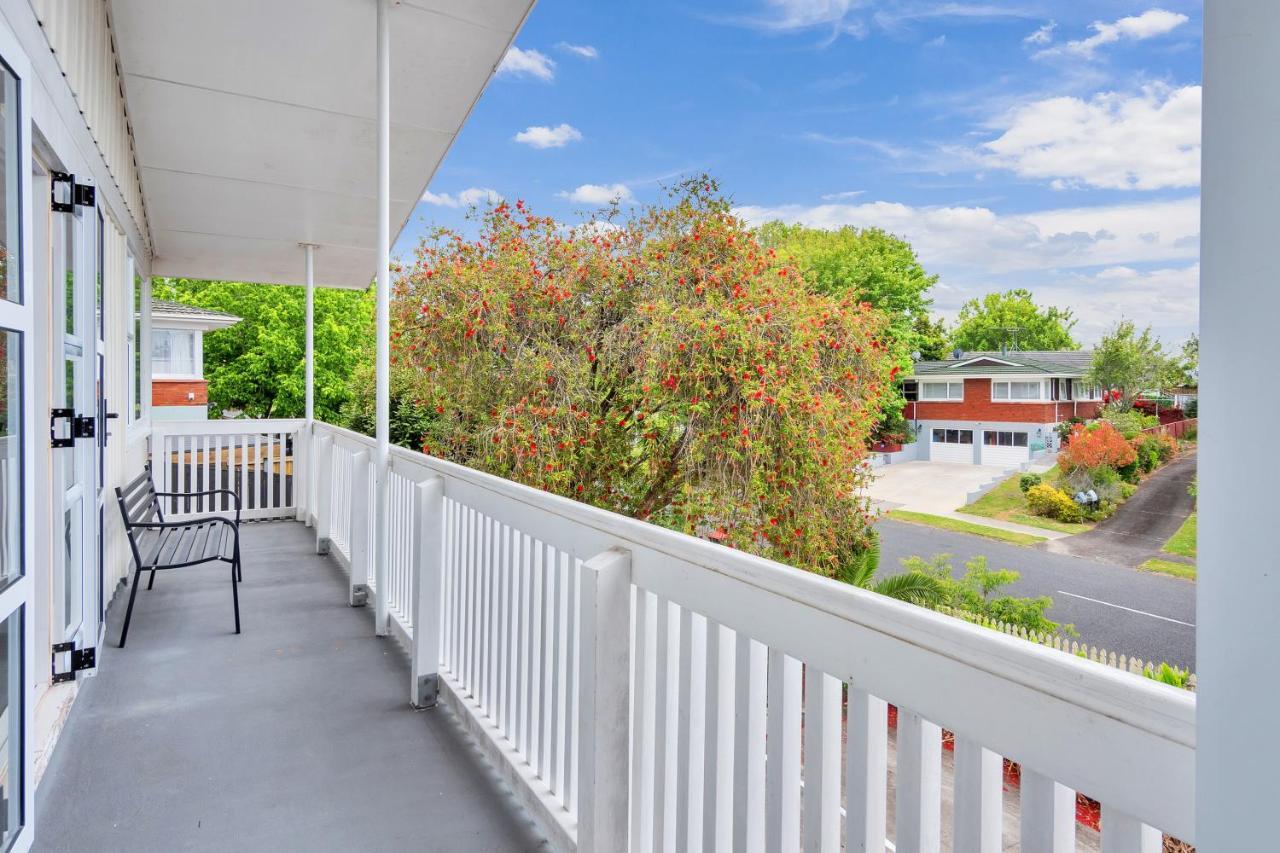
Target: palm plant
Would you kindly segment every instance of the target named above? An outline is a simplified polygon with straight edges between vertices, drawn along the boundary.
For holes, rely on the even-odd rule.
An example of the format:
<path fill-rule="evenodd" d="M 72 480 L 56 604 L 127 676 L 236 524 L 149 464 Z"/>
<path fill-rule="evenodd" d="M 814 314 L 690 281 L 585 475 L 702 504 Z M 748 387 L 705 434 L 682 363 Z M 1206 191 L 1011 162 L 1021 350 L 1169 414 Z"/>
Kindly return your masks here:
<path fill-rule="evenodd" d="M 864 548 L 848 556 L 842 565 L 837 579 L 848 584 L 915 605 L 932 608 L 944 603 L 946 591 L 942 582 L 939 578 L 920 570 L 913 569 L 882 579 L 876 579 L 880 556 L 880 545 L 878 535 L 873 534 L 869 542 Z"/>

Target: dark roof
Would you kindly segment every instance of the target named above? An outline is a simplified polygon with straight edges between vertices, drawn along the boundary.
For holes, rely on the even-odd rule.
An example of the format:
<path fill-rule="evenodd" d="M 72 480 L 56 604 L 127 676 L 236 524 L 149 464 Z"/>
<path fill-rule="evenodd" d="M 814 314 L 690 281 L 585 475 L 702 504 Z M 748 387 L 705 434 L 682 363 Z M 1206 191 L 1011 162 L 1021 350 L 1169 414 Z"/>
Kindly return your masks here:
<path fill-rule="evenodd" d="M 1031 374 L 1083 376 L 1089 369 L 1093 354 L 1092 350 L 1070 351 L 964 352 L 960 356 L 938 361 L 920 361 L 915 363 L 913 375 L 918 376 L 943 375 L 966 376 L 988 376 L 1018 374 L 1022 375 Z"/>
<path fill-rule="evenodd" d="M 209 318 L 222 318 L 236 321 L 240 321 L 242 318 L 226 312 L 165 300 L 151 299 L 151 308 L 153 313 L 162 313 L 172 315 Z"/>

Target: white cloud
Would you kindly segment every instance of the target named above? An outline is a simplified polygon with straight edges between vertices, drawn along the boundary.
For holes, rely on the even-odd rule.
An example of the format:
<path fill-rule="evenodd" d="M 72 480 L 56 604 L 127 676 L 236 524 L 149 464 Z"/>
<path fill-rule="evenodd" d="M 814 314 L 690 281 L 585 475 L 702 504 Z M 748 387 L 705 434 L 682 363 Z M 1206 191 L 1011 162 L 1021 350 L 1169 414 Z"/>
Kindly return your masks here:
<path fill-rule="evenodd" d="M 1139 41 L 1168 34 L 1189 20 L 1186 15 L 1157 8 L 1153 8 L 1135 16 L 1125 16 L 1113 22 L 1094 21 L 1090 26 L 1095 34 L 1081 40 L 1071 41 L 1059 48 L 1045 49 L 1038 56 L 1046 56 L 1064 53 L 1086 58 L 1093 58 L 1098 47 L 1124 40 Z"/>
<path fill-rule="evenodd" d="M 936 310 L 952 318 L 964 301 L 992 291 L 1020 287 L 1031 288 L 1040 302 L 1072 308 L 1081 318 L 1078 337 L 1087 342 L 1095 341 L 1120 315 L 1151 323 L 1167 340 L 1180 340 L 1197 325 L 1199 199 L 1194 197 L 1144 204 L 1055 209 L 1005 215 L 984 207 L 918 207 L 883 201 L 849 204 L 748 206 L 734 211 L 755 226 L 774 219 L 824 228 L 879 227 L 910 241 L 927 269 L 942 276 L 934 292 Z"/>
<path fill-rule="evenodd" d="M 545 55 L 534 49 L 525 50 L 513 45 L 503 58 L 497 69 L 497 75 L 516 76 L 529 76 L 546 81 L 553 80 L 555 62 Z"/>
<path fill-rule="evenodd" d="M 453 208 L 470 207 L 474 205 L 488 205 L 503 202 L 503 196 L 492 189 L 474 187 L 462 190 L 455 194 L 426 192 L 422 196 L 422 202 L 432 205 Z"/>
<path fill-rule="evenodd" d="M 864 194 L 865 190 L 857 190 L 853 191 L 845 191 L 828 193 L 821 196 L 822 201 L 830 201 L 845 200 L 857 197 Z"/>
<path fill-rule="evenodd" d="M 926 42 L 926 45 L 932 47 L 943 47 L 946 43 L 946 35 L 942 34 Z"/>
<path fill-rule="evenodd" d="M 1051 179 L 1056 188 L 1080 185 L 1114 189 L 1149 190 L 1172 187 L 1190 187 L 1199 185 L 1200 157 L 1201 86 L 1195 85 L 1174 89 L 1155 83 L 1136 94 L 1100 93 L 1088 101 L 1072 97 L 1049 98 L 1014 108 L 1005 120 L 1003 135 L 983 145 L 986 164 L 1008 169 L 1025 178 Z"/>
<path fill-rule="evenodd" d="M 737 208 L 736 213 L 755 226 L 775 219 L 817 227 L 880 227 L 910 241 L 927 265 L 996 273 L 1041 269 L 1098 267 L 1197 259 L 1198 254 L 1199 200 L 1195 197 L 1144 204 L 1057 209 L 1020 214 L 999 214 L 986 207 L 918 207 L 884 201 L 848 204 L 749 206 Z"/>
<path fill-rule="evenodd" d="M 562 123 L 556 127 L 540 126 L 531 126 L 513 136 L 514 141 L 540 149 L 563 147 L 571 142 L 579 141 L 583 138 L 581 132 L 567 123 Z"/>
<path fill-rule="evenodd" d="M 1053 38 L 1053 33 L 1056 27 L 1056 21 L 1051 21 L 1043 25 L 1023 39 L 1023 44 L 1036 45 L 1045 45 L 1050 43 Z"/>
<path fill-rule="evenodd" d="M 1108 267 L 1092 274 L 1073 273 L 1049 277 L 1033 286 L 1037 299 L 1046 303 L 1070 307 L 1080 321 L 1074 332 L 1085 342 L 1096 342 L 1121 318 L 1131 319 L 1142 325 L 1150 324 L 1167 345 L 1174 346 L 1198 328 L 1200 268 L 1198 263 L 1182 266 L 1140 270 L 1125 266 Z"/>
<path fill-rule="evenodd" d="M 615 201 L 624 202 L 633 200 L 634 196 L 626 185 L 621 183 L 608 185 L 584 184 L 571 191 L 561 191 L 558 196 L 574 202 L 595 205 L 608 205 Z"/>
<path fill-rule="evenodd" d="M 599 52 L 594 46 L 586 45 L 577 45 L 561 41 L 556 46 L 561 50 L 585 59 L 593 60 L 599 58 Z"/>

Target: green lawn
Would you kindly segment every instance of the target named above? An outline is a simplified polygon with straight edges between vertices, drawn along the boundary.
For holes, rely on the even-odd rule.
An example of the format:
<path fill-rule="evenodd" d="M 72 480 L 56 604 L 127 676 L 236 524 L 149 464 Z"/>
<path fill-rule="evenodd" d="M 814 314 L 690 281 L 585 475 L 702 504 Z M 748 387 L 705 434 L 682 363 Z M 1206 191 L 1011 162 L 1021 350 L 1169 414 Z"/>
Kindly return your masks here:
<path fill-rule="evenodd" d="M 1177 531 L 1165 544 L 1162 550 L 1168 553 L 1191 558 L 1196 558 L 1197 544 L 1197 515 L 1193 512 L 1184 522 Z"/>
<path fill-rule="evenodd" d="M 960 508 L 959 512 L 1012 522 L 1049 530 L 1073 534 L 1090 530 L 1094 525 L 1090 523 L 1072 524 L 1034 515 L 1027 510 L 1025 497 L 1019 486 L 1021 471 L 1002 482 L 977 501 Z M 1057 477 L 1058 471 L 1055 467 L 1041 475 L 1044 482 L 1051 482 Z"/>
<path fill-rule="evenodd" d="M 1140 565 L 1139 569 L 1143 571 L 1167 574 L 1173 576 L 1190 580 L 1196 580 L 1196 566 L 1188 564 L 1153 558 Z"/>
<path fill-rule="evenodd" d="M 886 515 L 894 520 L 930 526 L 951 531 L 966 533 L 1024 546 L 1032 545 L 1046 540 L 1042 537 L 1016 532 L 1008 531 L 952 518 L 902 510 L 890 510 Z"/>

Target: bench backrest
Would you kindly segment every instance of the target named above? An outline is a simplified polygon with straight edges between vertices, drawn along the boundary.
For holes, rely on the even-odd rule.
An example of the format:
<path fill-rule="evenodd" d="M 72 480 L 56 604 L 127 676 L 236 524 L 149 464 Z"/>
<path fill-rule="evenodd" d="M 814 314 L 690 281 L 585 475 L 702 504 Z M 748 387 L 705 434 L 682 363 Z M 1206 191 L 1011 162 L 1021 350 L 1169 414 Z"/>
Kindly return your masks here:
<path fill-rule="evenodd" d="M 132 530 L 135 525 L 164 521 L 159 500 L 153 483 L 151 466 L 148 461 L 141 473 L 126 485 L 115 489 L 126 531 L 132 536 Z"/>

